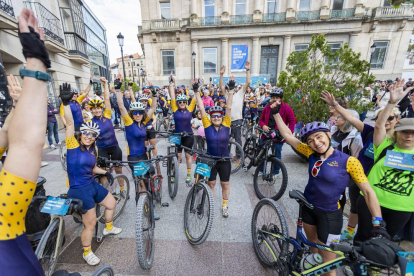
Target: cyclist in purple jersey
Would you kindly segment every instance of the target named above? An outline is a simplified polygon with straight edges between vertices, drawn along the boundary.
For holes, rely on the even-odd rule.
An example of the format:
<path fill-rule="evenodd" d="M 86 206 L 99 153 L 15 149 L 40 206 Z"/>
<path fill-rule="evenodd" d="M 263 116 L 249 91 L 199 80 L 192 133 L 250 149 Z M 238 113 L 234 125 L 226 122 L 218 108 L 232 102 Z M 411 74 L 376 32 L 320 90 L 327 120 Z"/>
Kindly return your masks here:
<path fill-rule="evenodd" d="M 203 101 L 198 90 L 199 90 L 199 84 L 195 81 L 193 84 L 193 89 L 196 94 L 197 103 L 201 113 L 207 145 L 207 152 L 211 155 L 229 157 L 228 147 L 231 123 L 231 108 L 233 100 L 235 81 L 234 76 L 231 76 L 228 85 L 228 93 L 229 95 L 227 101 L 226 113 L 224 114 L 223 108 L 219 106 L 214 106 L 210 108 L 210 113 L 211 121 L 208 117 L 205 111 Z M 222 215 L 226 218 L 229 216 L 228 203 L 230 192 L 229 179 L 230 181 L 231 165 L 230 160 L 225 161 L 218 161 L 214 167 L 211 170 L 210 176 L 208 184 L 214 195 L 214 190 L 216 183 L 217 174 L 219 174 L 222 190 L 223 201 L 222 202 Z"/>
<path fill-rule="evenodd" d="M 156 141 L 156 134 L 155 127 L 156 119 L 154 115 L 152 115 L 148 120 L 146 123 L 146 131 L 147 135 L 145 145 L 148 146 L 148 143 L 154 147 L 152 151 L 153 156 L 157 156 Z M 139 97 L 138 101 L 143 104 L 144 107 L 146 112 L 148 113 L 152 104 L 152 99 L 147 94 L 149 93 L 150 89 L 145 89 L 143 95 Z M 135 102 L 135 98 L 132 98 L 132 102 Z M 149 85 L 152 86 L 152 85 L 149 81 Z"/>

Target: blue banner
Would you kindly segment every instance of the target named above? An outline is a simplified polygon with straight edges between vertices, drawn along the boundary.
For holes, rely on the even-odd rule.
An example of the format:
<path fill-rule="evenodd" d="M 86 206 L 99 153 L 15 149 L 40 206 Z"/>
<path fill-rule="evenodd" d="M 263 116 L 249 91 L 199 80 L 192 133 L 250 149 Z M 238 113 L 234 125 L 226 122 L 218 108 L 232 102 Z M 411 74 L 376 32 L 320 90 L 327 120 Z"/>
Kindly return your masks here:
<path fill-rule="evenodd" d="M 181 145 L 181 136 L 179 135 L 175 135 L 171 134 L 169 137 L 169 142 L 170 144 Z"/>
<path fill-rule="evenodd" d="M 248 55 L 248 45 L 232 45 L 231 60 L 231 71 L 243 71 L 245 70 L 244 66 L 246 61 L 247 61 Z"/>
<path fill-rule="evenodd" d="M 387 151 L 386 158 L 384 164 L 385 166 L 402 170 L 414 171 L 414 155 L 412 154 L 404 153 L 388 150 Z"/>
<path fill-rule="evenodd" d="M 196 173 L 205 177 L 210 177 L 211 169 L 207 164 L 201 163 L 197 163 L 195 173 Z"/>
<path fill-rule="evenodd" d="M 140 176 L 145 175 L 148 171 L 150 167 L 149 162 L 140 162 L 138 163 L 133 165 L 134 171 L 135 172 L 133 172 L 135 176 Z"/>
<path fill-rule="evenodd" d="M 46 202 L 41 211 L 43 213 L 53 214 L 58 215 L 62 215 L 62 216 L 66 215 L 66 214 L 71 203 L 72 199 L 55 198 L 51 196 L 49 196 Z"/>
<path fill-rule="evenodd" d="M 250 86 L 258 87 L 258 86 L 266 84 L 269 80 L 269 79 L 268 75 L 263 75 L 259 76 L 251 76 L 250 79 Z M 245 84 L 246 82 L 246 77 L 235 77 L 236 81 L 236 84 Z M 213 81 L 212 83 L 216 85 L 219 85 L 219 77 L 213 77 Z M 223 77 L 223 82 L 225 83 L 229 81 L 229 77 Z"/>

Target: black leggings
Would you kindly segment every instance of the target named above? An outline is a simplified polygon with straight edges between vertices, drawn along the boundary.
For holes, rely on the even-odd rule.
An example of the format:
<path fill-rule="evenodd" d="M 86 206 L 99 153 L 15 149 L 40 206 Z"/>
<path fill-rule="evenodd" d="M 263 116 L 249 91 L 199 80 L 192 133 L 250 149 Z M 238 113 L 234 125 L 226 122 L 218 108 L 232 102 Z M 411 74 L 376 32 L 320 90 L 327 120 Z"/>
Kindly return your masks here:
<path fill-rule="evenodd" d="M 360 196 L 357 201 L 358 219 L 358 229 L 355 237 L 353 242 L 362 242 L 367 240 L 371 238 L 370 233 L 372 229 L 372 216 L 370 212 L 363 196 Z M 396 235 L 404 227 L 411 217 L 412 212 L 397 211 L 386 208 L 381 206 L 381 211 L 383 219 L 386 223 L 386 227 L 388 234 L 392 237 Z"/>

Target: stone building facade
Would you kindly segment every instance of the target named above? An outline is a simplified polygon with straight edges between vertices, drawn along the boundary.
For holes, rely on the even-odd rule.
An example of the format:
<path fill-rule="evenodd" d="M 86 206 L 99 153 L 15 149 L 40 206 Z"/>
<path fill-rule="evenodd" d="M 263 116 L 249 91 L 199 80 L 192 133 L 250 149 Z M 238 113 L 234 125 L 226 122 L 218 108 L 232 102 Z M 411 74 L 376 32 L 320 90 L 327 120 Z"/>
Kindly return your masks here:
<path fill-rule="evenodd" d="M 124 57 L 125 69 L 126 78 L 131 80 L 135 82 L 138 86 L 144 85 L 146 81 L 146 69 L 145 56 L 138 53 L 137 53 L 130 55 L 125 55 Z M 118 70 L 122 77 L 123 78 L 124 76 L 122 58 L 120 57 L 121 58 L 117 58 Z M 132 55 L 132 59 L 131 61 L 131 57 Z"/>
<path fill-rule="evenodd" d="M 347 42 L 353 50 L 361 53 L 361 57 L 369 61 L 371 56 L 370 46 L 375 43 L 376 47 L 371 60 L 371 72 L 379 79 L 387 79 L 401 76 L 408 45 L 413 27 L 413 10 L 411 4 L 396 9 L 388 4 L 388 0 L 190 0 L 156 0 L 141 0 L 142 24 L 139 28 L 138 38 L 142 46 L 147 62 L 147 70 L 155 84 L 165 84 L 168 80 L 168 74 L 173 70 L 179 82 L 188 85 L 194 74 L 206 78 L 218 76 L 221 65 L 227 65 L 226 75 L 245 76 L 244 72 L 230 70 L 232 62 L 232 45 L 248 45 L 247 57 L 251 64 L 251 72 L 253 76 L 268 75 L 271 83 L 275 83 L 279 74 L 286 68 L 287 58 L 292 51 L 300 51 L 307 48 L 313 34 L 324 34 L 333 50 Z"/>

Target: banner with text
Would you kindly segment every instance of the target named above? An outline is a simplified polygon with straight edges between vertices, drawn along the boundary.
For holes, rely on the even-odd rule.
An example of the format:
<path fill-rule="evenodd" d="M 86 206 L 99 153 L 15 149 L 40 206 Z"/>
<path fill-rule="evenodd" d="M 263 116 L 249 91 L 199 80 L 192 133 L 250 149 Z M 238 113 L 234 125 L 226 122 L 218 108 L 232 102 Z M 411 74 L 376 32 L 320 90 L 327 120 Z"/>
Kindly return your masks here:
<path fill-rule="evenodd" d="M 267 75 L 262 75 L 260 76 L 251 76 L 250 79 L 250 86 L 258 87 L 259 86 L 263 84 L 268 83 L 269 79 L 269 76 Z M 236 84 L 245 84 L 246 82 L 246 77 L 235 77 L 236 81 Z M 213 77 L 213 79 L 212 83 L 216 85 L 219 85 L 219 77 Z M 229 77 L 223 77 L 223 82 L 226 83 L 229 81 Z"/>
<path fill-rule="evenodd" d="M 246 61 L 247 61 L 248 55 L 248 45 L 232 45 L 232 50 L 231 67 L 231 71 L 243 71 L 245 70 L 244 66 Z"/>

